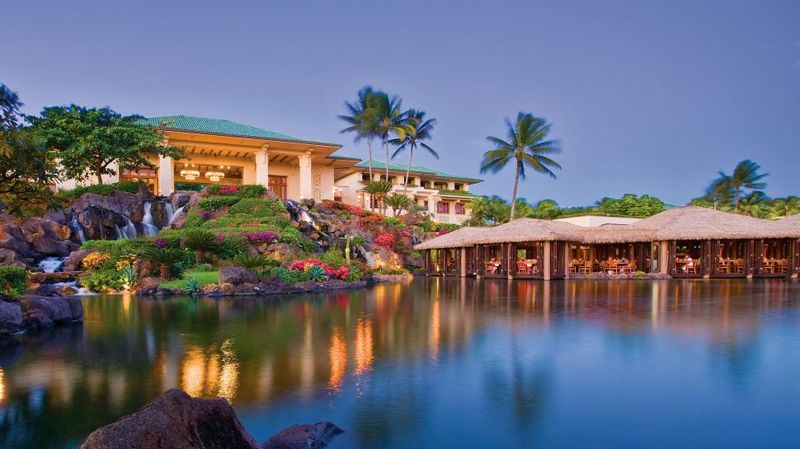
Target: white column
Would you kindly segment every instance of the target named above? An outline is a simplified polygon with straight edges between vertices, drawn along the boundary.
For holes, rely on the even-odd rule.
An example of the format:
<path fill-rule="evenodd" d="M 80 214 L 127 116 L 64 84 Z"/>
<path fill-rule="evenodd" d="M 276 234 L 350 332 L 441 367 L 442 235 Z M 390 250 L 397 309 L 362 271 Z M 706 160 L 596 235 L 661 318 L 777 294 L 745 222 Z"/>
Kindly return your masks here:
<path fill-rule="evenodd" d="M 467 275 L 467 251 L 466 247 L 464 247 L 460 249 L 460 276 L 464 279 Z"/>
<path fill-rule="evenodd" d="M 311 159 L 312 161 L 311 150 L 298 156 L 299 162 L 299 185 L 300 199 L 306 199 L 313 198 L 312 183 L 312 166 Z"/>
<path fill-rule="evenodd" d="M 256 176 L 256 184 L 268 187 L 268 170 L 269 160 L 268 145 L 263 145 L 262 150 L 255 152 Z"/>
<path fill-rule="evenodd" d="M 159 156 L 158 182 L 159 184 L 159 194 L 165 196 L 172 194 L 175 190 L 174 181 L 174 160 L 170 157 Z"/>

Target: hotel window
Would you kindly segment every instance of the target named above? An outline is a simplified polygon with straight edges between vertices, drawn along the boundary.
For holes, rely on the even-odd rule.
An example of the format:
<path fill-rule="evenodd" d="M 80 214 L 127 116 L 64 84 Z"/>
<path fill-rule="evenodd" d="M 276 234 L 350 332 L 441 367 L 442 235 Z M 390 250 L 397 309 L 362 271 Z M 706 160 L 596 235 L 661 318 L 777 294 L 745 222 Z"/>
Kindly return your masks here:
<path fill-rule="evenodd" d="M 425 188 L 426 189 L 430 189 L 430 181 L 429 181 L 426 180 L 421 182 L 421 187 Z"/>
<path fill-rule="evenodd" d="M 446 202 L 440 201 L 438 202 L 437 203 L 437 213 L 442 214 L 449 214 L 450 212 L 450 204 Z"/>
<path fill-rule="evenodd" d="M 458 191 L 462 191 L 463 189 L 463 184 L 459 183 L 455 183 L 454 186 L 454 190 Z"/>
<path fill-rule="evenodd" d="M 362 181 L 367 182 L 371 181 L 370 180 L 370 176 L 369 173 L 363 173 L 362 176 Z"/>
<path fill-rule="evenodd" d="M 287 176 L 268 176 L 268 188 L 279 198 L 283 200 L 287 199 Z"/>
<path fill-rule="evenodd" d="M 454 207 L 455 213 L 455 214 L 460 215 L 464 215 L 465 213 L 465 205 L 462 203 L 456 203 Z"/>

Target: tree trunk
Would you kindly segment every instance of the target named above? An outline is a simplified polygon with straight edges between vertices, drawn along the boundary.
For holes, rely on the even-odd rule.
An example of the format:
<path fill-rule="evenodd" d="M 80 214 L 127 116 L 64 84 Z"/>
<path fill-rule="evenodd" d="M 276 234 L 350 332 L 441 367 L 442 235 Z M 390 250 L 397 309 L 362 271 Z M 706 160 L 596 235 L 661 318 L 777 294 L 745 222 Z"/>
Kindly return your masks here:
<path fill-rule="evenodd" d="M 410 175 L 410 171 L 412 162 L 413 154 L 413 145 L 409 145 L 409 156 L 407 169 L 404 182 L 404 195 L 407 195 L 408 187 L 408 183 Z"/>
<path fill-rule="evenodd" d="M 368 150 L 368 161 L 369 173 L 369 177 L 370 183 L 373 179 L 373 170 L 372 143 L 372 138 L 368 138 L 367 140 Z"/>
<path fill-rule="evenodd" d="M 205 251 L 203 251 L 199 250 L 195 252 L 195 259 L 197 264 L 200 264 L 204 262 L 205 258 Z"/>
<path fill-rule="evenodd" d="M 160 277 L 165 280 L 169 280 L 171 277 L 171 265 L 168 263 L 161 263 L 159 267 L 160 271 Z"/>
<path fill-rule="evenodd" d="M 387 183 L 389 180 L 389 144 L 388 139 L 389 133 L 387 132 L 384 138 L 384 142 L 386 159 L 386 165 L 385 169 L 386 179 Z"/>
<path fill-rule="evenodd" d="M 518 183 L 522 168 L 522 161 L 518 160 L 517 163 L 515 176 L 514 181 L 514 185 L 512 193 L 511 204 L 510 217 L 509 221 L 513 221 L 515 217 L 516 201 L 517 191 L 518 187 Z"/>
<path fill-rule="evenodd" d="M 734 199 L 735 211 L 738 212 L 739 210 L 739 206 L 740 188 L 736 186 L 734 194 L 735 195 Z"/>
<path fill-rule="evenodd" d="M 97 183 L 101 185 L 103 184 L 102 175 L 102 170 L 97 170 L 95 174 L 96 174 L 97 179 Z"/>

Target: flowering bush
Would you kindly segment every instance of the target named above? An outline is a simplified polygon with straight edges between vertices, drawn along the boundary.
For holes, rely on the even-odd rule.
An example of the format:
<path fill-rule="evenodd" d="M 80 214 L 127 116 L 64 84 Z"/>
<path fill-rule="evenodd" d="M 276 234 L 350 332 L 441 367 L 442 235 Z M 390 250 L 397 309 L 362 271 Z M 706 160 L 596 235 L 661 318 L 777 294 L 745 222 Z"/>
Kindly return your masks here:
<path fill-rule="evenodd" d="M 362 208 L 357 206 L 346 204 L 345 205 L 345 210 L 349 213 L 357 216 L 362 217 L 364 216 L 365 212 Z"/>
<path fill-rule="evenodd" d="M 346 280 L 350 274 L 350 268 L 344 265 L 336 269 L 318 259 L 310 258 L 306 259 L 294 260 L 289 266 L 289 270 L 294 271 L 300 271 L 307 272 L 313 268 L 318 267 L 323 270 L 325 274 L 330 278 L 335 278 L 343 280 Z"/>
<path fill-rule="evenodd" d="M 248 240 L 252 243 L 273 243 L 278 240 L 278 236 L 275 232 L 269 231 L 260 231 L 246 234 Z"/>
<path fill-rule="evenodd" d="M 165 239 L 161 238 L 156 238 L 154 241 L 155 246 L 158 248 L 162 249 L 167 247 L 168 246 L 168 242 Z"/>
<path fill-rule="evenodd" d="M 412 235 L 411 231 L 407 229 L 403 228 L 405 229 L 400 229 L 398 232 L 399 235 L 404 238 L 410 238 Z"/>
<path fill-rule="evenodd" d="M 378 245 L 387 248 L 391 248 L 396 244 L 395 238 L 392 234 L 388 233 L 381 233 L 375 237 L 374 243 Z"/>
<path fill-rule="evenodd" d="M 383 218 L 379 215 L 371 215 L 361 216 L 357 219 L 357 223 L 359 227 L 364 228 L 368 227 L 372 224 L 378 224 L 383 222 Z"/>
<path fill-rule="evenodd" d="M 203 210 L 199 210 L 201 211 L 197 211 L 197 215 L 202 219 L 206 221 L 210 219 L 211 217 L 211 212 L 209 211 Z"/>
<path fill-rule="evenodd" d="M 236 185 L 222 185 L 219 189 L 219 194 L 222 195 L 234 195 L 238 193 L 238 186 Z"/>
<path fill-rule="evenodd" d="M 109 254 L 105 253 L 94 252 L 89 254 L 83 259 L 82 264 L 85 269 L 90 270 L 95 270 L 101 267 L 105 262 L 109 261 L 111 257 Z"/>
<path fill-rule="evenodd" d="M 225 236 L 222 234 L 217 234 L 216 237 L 216 242 L 219 244 L 223 244 L 225 241 Z"/>

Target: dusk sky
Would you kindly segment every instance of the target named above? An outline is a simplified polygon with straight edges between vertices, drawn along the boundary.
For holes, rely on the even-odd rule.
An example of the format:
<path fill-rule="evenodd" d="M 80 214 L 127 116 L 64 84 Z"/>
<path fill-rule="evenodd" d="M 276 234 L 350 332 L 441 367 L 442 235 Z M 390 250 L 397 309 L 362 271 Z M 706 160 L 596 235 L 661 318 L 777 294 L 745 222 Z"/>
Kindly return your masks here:
<path fill-rule="evenodd" d="M 562 140 L 563 153 L 555 157 L 564 166 L 555 181 L 532 173 L 519 189 L 530 202 L 551 197 L 563 205 L 589 205 L 601 197 L 648 193 L 673 204 L 684 204 L 699 194 L 720 169 L 729 172 L 738 161 L 751 158 L 769 173 L 767 195 L 800 194 L 800 1 L 508 1 L 474 2 L 407 1 L 381 4 L 375 1 L 195 2 L 144 1 L 130 2 L 44 2 L 28 0 L 5 3 L 0 81 L 19 93 L 27 113 L 38 113 L 43 106 L 73 103 L 88 106 L 109 106 L 125 114 L 158 115 L 182 114 L 233 120 L 310 139 L 342 143 L 341 154 L 366 158 L 366 147 L 339 133 L 344 124 L 336 117 L 361 86 L 370 85 L 402 97 L 404 106 L 420 108 L 439 120 L 430 144 L 442 154 L 439 162 L 420 154 L 416 163 L 487 180 L 473 189 L 476 193 L 510 196 L 513 171 L 480 175 L 479 164 L 490 134 L 505 138 L 504 118 L 525 110 L 552 122 L 553 137 Z"/>

